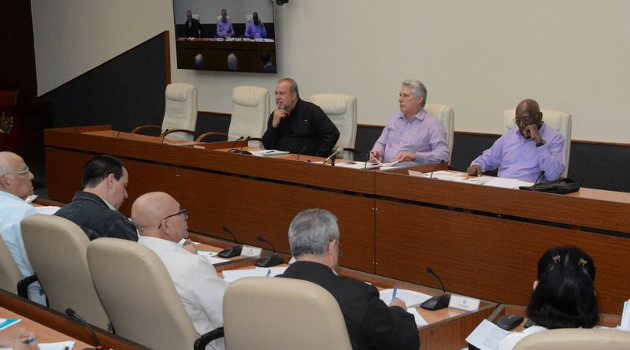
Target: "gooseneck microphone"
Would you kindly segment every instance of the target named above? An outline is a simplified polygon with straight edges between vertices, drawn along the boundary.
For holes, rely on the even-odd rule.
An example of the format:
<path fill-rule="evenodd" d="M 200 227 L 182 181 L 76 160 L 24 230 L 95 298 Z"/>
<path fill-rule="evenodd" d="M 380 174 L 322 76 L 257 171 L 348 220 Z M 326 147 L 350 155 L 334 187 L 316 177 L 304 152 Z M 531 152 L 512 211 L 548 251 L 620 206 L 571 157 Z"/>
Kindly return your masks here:
<path fill-rule="evenodd" d="M 102 349 L 102 346 L 90 324 L 87 322 L 71 308 L 66 308 L 65 312 L 69 317 L 77 319 L 78 321 L 90 331 L 93 338 L 94 344 L 97 346 L 94 348 L 85 348 L 82 350 L 98 350 Z"/>
<path fill-rule="evenodd" d="M 543 169 L 540 174 L 537 178 L 534 184 L 534 186 L 540 183 L 538 182 L 544 177 L 545 173 L 545 172 Z"/>
<path fill-rule="evenodd" d="M 241 151 L 240 150 L 236 148 L 237 143 L 245 138 L 243 137 L 245 136 L 241 136 L 236 140 L 234 141 L 232 145 L 230 151 L 229 149 L 228 153 L 241 153 Z"/>
<path fill-rule="evenodd" d="M 300 157 L 305 150 L 306 150 L 307 146 L 305 145 L 304 145 L 299 152 L 296 158 L 296 161 L 299 160 Z"/>
<path fill-rule="evenodd" d="M 229 247 L 223 250 L 216 255 L 223 258 L 229 258 L 240 255 L 242 250 L 242 247 L 231 230 L 229 230 L 226 226 L 222 226 L 222 230 L 232 236 L 233 240 L 236 244 L 235 246 Z"/>
<path fill-rule="evenodd" d="M 269 267 L 277 265 L 284 263 L 283 259 L 278 256 L 277 257 L 277 252 L 275 247 L 272 242 L 271 242 L 262 236 L 259 235 L 257 238 L 258 241 L 265 242 L 271 245 L 273 252 L 273 253 L 265 256 L 261 258 L 256 262 L 256 266 L 263 267 Z"/>
<path fill-rule="evenodd" d="M 324 165 L 329 161 L 331 161 L 331 165 L 334 166 L 334 165 L 337 155 L 343 151 L 343 148 L 337 148 L 331 155 L 324 160 L 322 164 Z"/>
<path fill-rule="evenodd" d="M 430 174 L 429 180 L 430 179 L 432 179 L 433 173 L 444 164 L 445 161 L 443 160 L 441 160 L 440 163 L 436 164 L 436 165 L 432 170 Z"/>
<path fill-rule="evenodd" d="M 429 310 L 437 310 L 442 309 L 448 307 L 450 300 L 450 295 L 446 293 L 444 286 L 439 276 L 428 266 L 425 271 L 433 276 L 438 279 L 442 290 L 442 295 L 439 295 L 432 297 L 419 305 L 423 308 Z"/>

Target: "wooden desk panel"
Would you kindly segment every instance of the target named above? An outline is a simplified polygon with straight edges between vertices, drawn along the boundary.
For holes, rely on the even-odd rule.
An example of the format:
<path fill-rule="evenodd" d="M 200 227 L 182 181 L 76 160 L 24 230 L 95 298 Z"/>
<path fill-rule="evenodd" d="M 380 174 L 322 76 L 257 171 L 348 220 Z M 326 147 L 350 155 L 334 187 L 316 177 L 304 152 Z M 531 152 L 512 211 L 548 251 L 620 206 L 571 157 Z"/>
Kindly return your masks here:
<path fill-rule="evenodd" d="M 375 273 L 424 285 L 438 286 L 437 280 L 423 270 L 430 265 L 441 277 L 447 290 L 501 303 L 514 304 L 527 304 L 535 278 L 537 262 L 544 251 L 554 246 L 575 245 L 586 251 L 594 260 L 598 270 L 598 277 L 595 282 L 602 312 L 619 313 L 630 288 L 630 281 L 621 267 L 630 255 L 630 240 L 624 237 L 598 234 L 494 217 L 381 200 L 377 200 L 375 251 L 377 264 Z"/>
<path fill-rule="evenodd" d="M 525 218 L 543 220 L 584 227 L 588 227 L 629 233 L 630 239 L 630 194 L 590 189 L 581 189 L 585 194 L 583 198 L 578 194 L 571 196 L 498 188 L 446 181 L 435 179 L 429 179 L 388 172 L 377 172 L 375 178 L 375 194 L 378 196 L 415 201 L 490 213 L 509 215 Z"/>
<path fill-rule="evenodd" d="M 0 288 L 0 304 L 3 308 L 20 315 L 20 318 L 24 317 L 64 334 L 66 337 L 58 338 L 54 335 L 50 338 L 43 338 L 37 333 L 38 342 L 54 342 L 68 340 L 67 338 L 73 338 L 80 341 L 75 344 L 75 349 L 80 349 L 86 346 L 93 343 L 91 334 L 87 328 L 64 315 L 51 309 L 48 309 L 5 291 Z M 95 332 L 104 349 L 112 348 L 119 350 L 149 350 L 148 348 L 118 336 L 112 334 L 98 328 L 94 327 Z"/>
<path fill-rule="evenodd" d="M 342 265 L 364 271 L 373 271 L 373 222 L 372 199 L 364 197 L 335 192 L 263 181 L 242 177 L 209 173 L 194 170 L 180 169 L 178 180 L 179 191 L 176 198 L 189 212 L 189 229 L 196 232 L 203 232 L 230 240 L 229 236 L 222 232 L 222 227 L 227 226 L 236 236 L 239 241 L 252 245 L 270 248 L 266 243 L 257 241 L 257 236 L 261 235 L 271 241 L 278 251 L 289 254 L 288 229 L 292 220 L 300 211 L 311 208 L 320 208 L 329 210 L 337 216 L 342 237 L 340 246 L 344 253 Z"/>

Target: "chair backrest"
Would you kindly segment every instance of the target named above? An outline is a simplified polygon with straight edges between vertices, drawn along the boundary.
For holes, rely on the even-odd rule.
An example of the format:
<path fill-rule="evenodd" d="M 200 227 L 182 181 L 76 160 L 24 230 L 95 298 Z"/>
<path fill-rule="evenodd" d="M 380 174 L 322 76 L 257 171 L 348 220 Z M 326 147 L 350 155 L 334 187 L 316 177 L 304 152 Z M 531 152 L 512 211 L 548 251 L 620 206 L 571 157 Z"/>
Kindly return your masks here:
<path fill-rule="evenodd" d="M 335 147 L 339 147 L 343 148 L 347 147 L 351 148 L 355 147 L 357 124 L 357 98 L 353 96 L 338 94 L 323 93 L 310 96 L 311 102 L 319 106 L 327 115 L 335 125 L 339 131 L 340 135 Z M 348 152 L 342 152 L 339 158 L 352 159 L 352 153 Z"/>
<path fill-rule="evenodd" d="M 252 137 L 261 138 L 266 129 L 268 118 L 270 114 L 270 95 L 268 90 L 264 88 L 255 86 L 238 86 L 233 88 L 232 97 L 233 104 L 231 120 L 228 132 L 228 140 L 236 140 L 240 137 Z M 261 145 L 252 145 L 252 147 Z"/>
<path fill-rule="evenodd" d="M 17 286 L 18 282 L 24 278 L 12 255 L 8 249 L 2 237 L 0 237 L 0 288 L 15 294 L 17 294 Z"/>
<path fill-rule="evenodd" d="M 198 112 L 198 95 L 197 88 L 193 85 L 186 83 L 172 83 L 167 86 L 165 92 L 165 112 L 162 127 L 162 131 L 177 129 L 184 129 L 194 131 L 196 127 L 197 116 Z M 173 133 L 166 136 L 166 138 L 180 140 L 192 141 L 194 137 L 192 135 L 183 133 Z"/>
<path fill-rule="evenodd" d="M 113 323 L 117 334 L 153 349 L 193 349 L 195 341 L 199 336 L 176 291 L 171 278 L 162 261 L 151 249 L 133 241 L 104 237 L 90 242 L 87 249 L 87 256 L 94 283 L 105 308 Z"/>
<path fill-rule="evenodd" d="M 630 349 L 630 332 L 613 329 L 556 329 L 532 334 L 527 336 L 518 342 L 513 350 L 588 350 L 595 349 L 618 350 L 625 350 Z"/>
<path fill-rule="evenodd" d="M 546 126 L 556 130 L 563 135 L 565 142 L 565 169 L 561 177 L 566 177 L 568 173 L 569 165 L 571 142 L 572 116 L 570 113 L 559 110 L 553 110 L 541 109 L 543 116 L 543 121 Z M 517 127 L 515 121 L 515 109 L 507 109 L 504 113 L 504 120 L 502 128 L 502 132 L 504 133 L 509 130 Z"/>
<path fill-rule="evenodd" d="M 251 277 L 241 279 L 231 284 L 226 291 L 223 304 L 225 337 L 226 347 L 231 350 L 260 349 L 299 349 L 304 350 L 327 349 L 352 349 L 344 319 L 337 302 L 331 294 L 323 288 L 311 282 L 287 278 Z"/>
<path fill-rule="evenodd" d="M 447 105 L 439 104 L 429 104 L 427 103 L 424 108 L 430 114 L 435 117 L 441 122 L 446 133 L 446 140 L 448 145 L 449 151 L 449 159 L 452 159 L 452 155 L 454 138 L 454 112 L 453 108 Z"/>
<path fill-rule="evenodd" d="M 50 215 L 36 214 L 27 217 L 21 221 L 21 229 L 25 247 L 31 263 L 47 296 L 51 308 L 63 313 L 67 308 L 71 308 L 84 318 L 87 322 L 106 330 L 109 320 L 94 287 L 87 262 L 86 251 L 89 240 L 84 231 L 76 224 L 64 218 Z"/>

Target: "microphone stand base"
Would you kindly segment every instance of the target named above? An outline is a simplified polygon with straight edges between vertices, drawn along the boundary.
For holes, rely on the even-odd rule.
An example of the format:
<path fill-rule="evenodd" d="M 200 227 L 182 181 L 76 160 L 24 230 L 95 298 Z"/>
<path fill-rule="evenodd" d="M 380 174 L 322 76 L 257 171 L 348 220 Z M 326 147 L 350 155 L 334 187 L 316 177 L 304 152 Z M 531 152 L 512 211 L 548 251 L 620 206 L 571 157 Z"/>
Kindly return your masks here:
<path fill-rule="evenodd" d="M 232 246 L 234 247 L 229 247 L 223 250 L 217 254 L 218 257 L 227 258 L 238 256 L 241 254 L 242 248 L 241 246 Z"/>
<path fill-rule="evenodd" d="M 444 295 L 440 295 L 432 297 L 421 304 L 420 303 L 420 307 L 421 307 L 428 310 L 439 310 L 448 307 L 450 300 L 450 294 L 442 294 Z"/>
<path fill-rule="evenodd" d="M 279 257 L 276 255 L 268 255 L 263 257 L 256 262 L 256 266 L 263 267 L 270 267 L 278 265 L 284 263 L 283 259 Z"/>

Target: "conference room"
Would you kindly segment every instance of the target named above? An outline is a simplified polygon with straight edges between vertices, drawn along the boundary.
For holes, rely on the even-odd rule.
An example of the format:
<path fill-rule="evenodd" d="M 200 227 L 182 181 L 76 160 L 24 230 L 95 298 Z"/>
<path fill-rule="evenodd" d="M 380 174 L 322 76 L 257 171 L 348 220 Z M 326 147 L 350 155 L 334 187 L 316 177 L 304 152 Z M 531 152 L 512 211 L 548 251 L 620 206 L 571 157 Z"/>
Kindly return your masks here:
<path fill-rule="evenodd" d="M 129 198 L 120 211 L 127 216 L 134 198 L 147 191 L 162 190 L 173 194 L 190 213 L 189 227 L 200 241 L 224 247 L 232 243 L 221 227 L 228 226 L 245 245 L 262 246 L 256 237 L 261 235 L 272 241 L 282 256 L 288 259 L 289 245 L 285 235 L 291 220 L 300 210 L 319 206 L 331 210 L 339 219 L 343 268 L 438 290 L 440 284 L 424 270 L 428 265 L 441 276 L 447 291 L 498 304 L 527 305 L 538 257 L 548 248 L 572 243 L 586 250 L 600 266 L 596 283 L 602 313 L 620 315 L 628 288 L 621 265 L 629 249 L 627 209 L 630 185 L 624 177 L 629 150 L 625 112 L 625 63 L 630 53 L 624 46 L 627 5 L 608 1 L 598 4 L 583 1 L 465 4 L 458 1 L 377 3 L 373 4 L 293 1 L 274 8 L 277 74 L 240 73 L 178 69 L 172 0 L 147 3 L 119 4 L 80 3 L 28 4 L 33 33 L 32 78 L 20 95 L 41 107 L 16 117 L 39 124 L 40 136 L 32 135 L 35 147 L 16 146 L 44 184 L 49 198 L 67 204 L 79 185 L 80 169 L 88 157 L 101 152 L 121 157 L 130 171 Z M 525 98 L 536 98 L 543 110 L 562 110 L 572 115 L 568 174 L 582 187 L 576 195 L 555 195 L 476 186 L 411 176 L 407 173 L 348 169 L 306 163 L 307 157 L 289 159 L 258 157 L 228 153 L 234 142 L 212 151 L 212 141 L 226 141 L 225 135 L 204 140 L 203 149 L 144 142 L 126 136 L 138 125 L 161 125 L 166 105 L 165 92 L 168 84 L 187 83 L 197 88 L 197 118 L 193 129 L 200 135 L 207 132 L 228 133 L 234 120 L 234 88 L 253 85 L 273 92 L 277 79 L 287 76 L 297 80 L 304 101 L 320 94 L 341 94 L 356 97 L 355 162 L 364 161 L 390 115 L 398 111 L 397 96 L 401 81 L 409 78 L 422 80 L 428 88 L 427 104 L 449 105 L 454 112 L 451 168 L 462 172 L 503 133 L 505 113 Z M 99 12 L 101 20 L 78 23 L 72 18 L 88 18 Z M 577 37 L 594 45 L 588 55 Z M 16 126 L 26 139 L 32 131 Z M 202 16 L 214 19 L 217 13 Z"/>

